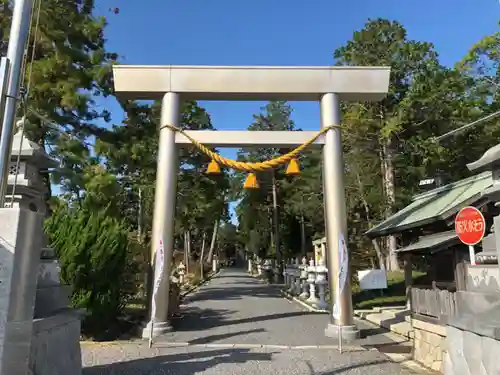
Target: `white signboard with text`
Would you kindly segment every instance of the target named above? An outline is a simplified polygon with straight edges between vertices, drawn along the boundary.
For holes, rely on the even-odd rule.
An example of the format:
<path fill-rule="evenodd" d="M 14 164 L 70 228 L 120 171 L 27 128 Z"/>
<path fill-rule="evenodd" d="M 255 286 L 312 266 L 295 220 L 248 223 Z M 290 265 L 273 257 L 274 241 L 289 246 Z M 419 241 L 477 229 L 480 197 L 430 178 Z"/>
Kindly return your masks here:
<path fill-rule="evenodd" d="M 361 290 L 386 289 L 387 287 L 387 278 L 386 271 L 381 269 L 371 269 L 369 270 L 364 270 L 358 271 L 358 275 L 359 285 Z"/>

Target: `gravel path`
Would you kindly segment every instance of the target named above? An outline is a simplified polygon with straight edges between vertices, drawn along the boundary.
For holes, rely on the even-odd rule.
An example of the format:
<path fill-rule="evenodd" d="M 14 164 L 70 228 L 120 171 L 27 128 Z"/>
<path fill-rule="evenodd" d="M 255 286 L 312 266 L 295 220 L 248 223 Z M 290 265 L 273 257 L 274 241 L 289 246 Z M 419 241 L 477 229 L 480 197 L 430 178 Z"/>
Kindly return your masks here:
<path fill-rule="evenodd" d="M 394 352 L 405 352 L 407 347 L 396 344 L 379 330 L 361 324 L 363 338 L 352 345 L 345 346 L 345 352 L 340 354 L 336 348 L 336 341 L 323 336 L 328 317 L 324 314 L 316 314 L 305 311 L 295 303 L 281 297 L 278 287 L 268 285 L 248 276 L 241 270 L 226 269 L 190 297 L 183 308 L 184 316 L 173 323 L 175 331 L 157 339 L 153 348 L 149 349 L 146 343 L 140 341 L 106 344 L 82 344 L 83 375 L 151 375 L 170 374 L 174 375 L 211 374 L 281 374 L 300 375 L 361 374 L 409 375 L 415 373 L 392 362 L 383 354 L 370 348 L 388 348 Z"/>

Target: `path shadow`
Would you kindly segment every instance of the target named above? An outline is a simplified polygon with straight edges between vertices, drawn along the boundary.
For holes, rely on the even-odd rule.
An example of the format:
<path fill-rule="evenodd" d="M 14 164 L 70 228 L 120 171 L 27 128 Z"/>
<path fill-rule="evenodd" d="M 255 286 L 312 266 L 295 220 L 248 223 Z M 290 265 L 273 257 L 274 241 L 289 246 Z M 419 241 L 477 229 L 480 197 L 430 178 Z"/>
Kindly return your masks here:
<path fill-rule="evenodd" d="M 241 287 L 236 284 L 234 288 L 224 287 L 217 288 L 219 287 L 201 289 L 187 300 L 190 302 L 194 302 L 212 300 L 235 300 L 247 297 L 279 298 L 281 298 L 279 290 L 280 290 L 280 286 L 269 285 L 263 286 L 260 284 L 253 284 L 253 286 L 245 287 L 246 286 Z M 232 283 L 227 283 L 224 285 L 229 285 Z"/>
<path fill-rule="evenodd" d="M 362 345 L 363 348 L 369 349 L 375 349 L 381 353 L 396 354 L 405 354 L 410 355 L 413 353 L 413 349 L 411 345 L 405 345 L 405 343 L 410 343 L 406 341 L 405 342 L 395 343 L 397 342 L 388 343 L 376 344 L 366 345 Z"/>
<path fill-rule="evenodd" d="M 251 333 L 255 333 L 266 332 L 266 330 L 261 328 L 257 329 L 254 329 L 236 332 L 221 334 L 211 335 L 204 337 L 199 338 L 192 340 L 189 341 L 189 344 L 194 345 L 206 344 L 225 339 L 237 336 L 251 334 Z"/>
<path fill-rule="evenodd" d="M 156 375 L 165 374 L 188 375 L 199 374 L 211 368 L 220 364 L 241 364 L 250 361 L 271 361 L 273 353 L 258 353 L 252 352 L 248 349 L 223 349 L 217 350 L 183 353 L 174 354 L 133 360 L 129 361 L 83 368 L 82 375 L 126 374 L 143 375 Z"/>
<path fill-rule="evenodd" d="M 262 284 L 251 281 L 243 281 L 233 282 L 225 281 L 218 284 L 221 285 L 231 285 L 238 288 L 241 285 L 251 285 L 255 287 L 259 287 Z"/>
<path fill-rule="evenodd" d="M 369 328 L 361 329 L 360 332 L 360 339 L 364 339 L 369 337 L 371 336 L 383 334 L 389 332 L 388 330 L 381 327 L 376 327 L 378 328 Z"/>
<path fill-rule="evenodd" d="M 375 328 L 365 328 L 360 330 L 360 340 L 358 343 L 364 348 L 369 350 L 373 349 L 377 349 L 379 352 L 383 353 L 412 354 L 412 346 L 409 341 L 401 337 L 401 341 L 395 341 L 389 337 L 384 334 L 391 332 L 383 327 L 377 327 Z"/>
<path fill-rule="evenodd" d="M 409 310 L 403 310 L 403 311 L 396 313 L 394 318 L 387 319 L 381 320 L 380 324 L 385 327 L 390 327 L 393 325 L 400 323 L 405 322 L 407 317 L 411 315 L 411 311 Z"/>
<path fill-rule="evenodd" d="M 248 275 L 229 274 L 228 274 L 220 274 L 215 278 L 220 279 L 226 278 L 247 279 L 252 279 L 252 277 Z M 234 269 L 232 270 L 237 270 L 235 269 Z"/>
<path fill-rule="evenodd" d="M 173 328 L 177 331 L 195 331 L 230 325 L 244 324 L 249 323 L 256 323 L 265 321 L 274 320 L 306 315 L 324 315 L 324 314 L 305 311 L 296 311 L 258 316 L 239 319 L 230 319 L 229 317 L 235 313 L 234 311 L 221 309 L 217 310 L 213 309 L 202 309 L 195 307 L 191 307 L 184 310 L 182 319 L 177 319 L 172 321 Z"/>

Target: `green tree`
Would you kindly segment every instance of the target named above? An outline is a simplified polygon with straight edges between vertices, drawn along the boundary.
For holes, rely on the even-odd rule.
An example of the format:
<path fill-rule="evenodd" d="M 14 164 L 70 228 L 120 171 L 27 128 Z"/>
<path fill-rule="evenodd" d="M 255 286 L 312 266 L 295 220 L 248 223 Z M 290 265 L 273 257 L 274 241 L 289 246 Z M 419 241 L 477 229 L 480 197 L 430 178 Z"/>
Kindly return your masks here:
<path fill-rule="evenodd" d="M 335 51 L 334 56 L 337 65 L 391 66 L 390 88 L 387 97 L 378 103 L 354 103 L 345 105 L 345 137 L 346 159 L 351 167 L 348 171 L 349 198 L 356 201 L 350 203 L 351 209 L 363 214 L 364 219 L 371 223 L 390 216 L 408 202 L 418 185 L 418 181 L 433 169 L 438 170 L 440 166 L 436 161 L 443 151 L 433 143 L 428 141 L 438 129 L 445 128 L 455 116 L 463 115 L 467 108 L 456 106 L 461 98 L 458 90 L 451 93 L 447 90 L 452 87 L 456 89 L 464 88 L 464 82 L 459 74 L 443 67 L 439 63 L 437 54 L 432 44 L 409 39 L 403 26 L 398 22 L 381 19 L 369 20 L 363 29 L 354 33 L 353 39 Z M 393 251 L 397 246 L 397 236 L 390 236 L 378 258 L 388 269 L 397 270 L 399 266 L 396 255 Z M 382 206 L 375 201 L 383 201 Z M 374 205 L 367 199 L 373 199 Z"/>
<path fill-rule="evenodd" d="M 246 238 L 246 243 L 249 250 L 262 256 L 267 255 L 276 255 L 279 262 L 284 254 L 284 249 L 290 249 L 290 244 L 294 241 L 289 241 L 289 237 L 282 237 L 284 233 L 292 234 L 287 228 L 290 217 L 283 215 L 284 195 L 285 177 L 282 169 L 259 173 L 260 189 L 253 191 L 242 190 L 243 181 L 246 175 L 242 174 L 237 174 L 240 178 L 240 186 L 235 186 L 238 190 L 237 196 L 240 200 L 236 211 L 238 216 L 239 228 L 242 238 Z M 254 115 L 254 121 L 247 130 L 284 131 L 291 131 L 296 130 L 291 118 L 292 108 L 285 102 L 271 102 L 262 109 L 262 113 Z M 290 151 L 289 149 L 278 149 L 273 147 L 264 149 L 241 149 L 238 154 L 239 159 L 252 162 L 268 160 Z M 276 250 L 275 244 L 279 244 Z"/>
<path fill-rule="evenodd" d="M 122 191 L 118 197 L 120 210 L 132 228 L 140 231 L 143 236 L 145 259 L 149 260 L 149 245 L 154 203 L 154 190 L 156 179 L 156 162 L 157 156 L 160 103 L 156 102 L 151 105 L 139 104 L 135 102 L 122 103 L 127 116 L 123 124 L 116 125 L 97 142 L 96 152 L 102 156 L 109 171 L 117 176 Z M 175 231 L 175 250 L 182 250 L 186 239 L 194 258 L 200 258 L 202 249 L 208 249 L 208 242 L 219 221 L 227 216 L 227 202 L 228 178 L 225 174 L 217 177 L 206 176 L 205 172 L 210 159 L 193 147 L 181 148 L 177 192 Z M 186 102 L 182 105 L 180 126 L 184 129 L 193 130 L 214 130 L 207 112 L 195 102 Z"/>
<path fill-rule="evenodd" d="M 77 0 L 61 1 L 53 0 L 35 1 L 27 58 L 25 84 L 29 86 L 26 108 L 29 122 L 26 132 L 31 140 L 49 149 L 52 155 L 60 161 L 61 167 L 54 175 L 54 181 L 60 185 L 63 190 L 77 198 L 82 187 L 84 171 L 93 149 L 89 144 L 89 137 L 100 135 L 103 130 L 96 125 L 97 120 L 109 121 L 109 112 L 98 107 L 95 102 L 96 97 L 110 95 L 112 87 L 111 65 L 117 60 L 117 54 L 106 51 L 104 33 L 106 18 L 94 16 L 94 2 Z M 5 50 L 7 44 L 12 14 L 12 2 L 2 0 L 3 11 L 0 15 L 0 23 L 2 27 L 0 50 Z M 49 180 L 46 187 L 50 188 Z"/>
<path fill-rule="evenodd" d="M 73 291 L 72 298 L 73 306 L 86 309 L 86 314 L 83 325 L 83 329 L 86 334 L 93 336 L 102 334 L 115 322 L 129 299 L 135 293 L 134 282 L 134 265 L 129 254 L 131 250 L 131 244 L 128 238 L 129 230 L 125 223 L 111 216 L 104 210 L 96 212 L 60 203 L 46 223 L 45 228 L 51 245 L 56 250 L 61 267 L 61 281 L 71 286 Z"/>

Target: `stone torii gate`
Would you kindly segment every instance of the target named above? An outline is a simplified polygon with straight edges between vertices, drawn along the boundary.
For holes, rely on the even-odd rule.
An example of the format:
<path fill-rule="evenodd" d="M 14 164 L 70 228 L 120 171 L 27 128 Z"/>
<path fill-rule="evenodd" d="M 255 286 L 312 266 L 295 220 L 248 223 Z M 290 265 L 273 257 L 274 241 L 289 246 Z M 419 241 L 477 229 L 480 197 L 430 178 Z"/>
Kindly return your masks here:
<path fill-rule="evenodd" d="M 113 67 L 115 91 L 120 99 L 139 100 L 162 100 L 154 212 L 152 234 L 152 259 L 161 240 L 164 245 L 165 261 L 163 282 L 159 289 L 153 336 L 157 336 L 171 329 L 168 319 L 168 301 L 172 252 L 178 167 L 178 148 L 190 145 L 191 141 L 182 134 L 165 125 L 179 126 L 181 100 L 224 100 L 257 101 L 277 100 L 300 101 L 320 101 L 321 128 L 341 124 L 340 101 L 377 101 L 382 99 L 388 91 L 390 72 L 390 67 L 339 67 L 207 66 L 136 66 L 118 65 Z M 314 146 L 323 146 L 323 184 L 329 275 L 337 275 L 339 267 L 339 237 L 347 238 L 347 228 L 344 185 L 344 168 L 340 128 L 333 127 L 315 141 Z M 314 136 L 317 132 L 269 131 L 186 131 L 189 136 L 208 146 L 217 147 L 268 147 L 289 148 L 300 145 Z M 337 302 L 340 312 L 337 320 L 332 315 L 324 333 L 331 337 L 338 337 L 338 329 L 341 325 L 341 336 L 348 342 L 357 337 L 358 331 L 353 322 L 353 314 L 350 282 L 348 278 Z M 330 290 L 336 290 L 337 277 L 330 277 Z M 148 338 L 151 321 L 144 330 L 143 336 Z M 333 297 L 330 303 L 333 312 Z"/>

